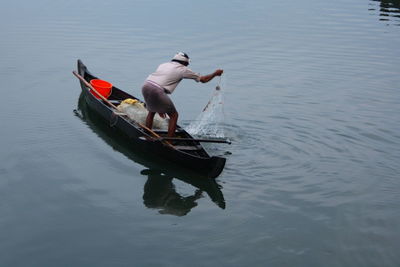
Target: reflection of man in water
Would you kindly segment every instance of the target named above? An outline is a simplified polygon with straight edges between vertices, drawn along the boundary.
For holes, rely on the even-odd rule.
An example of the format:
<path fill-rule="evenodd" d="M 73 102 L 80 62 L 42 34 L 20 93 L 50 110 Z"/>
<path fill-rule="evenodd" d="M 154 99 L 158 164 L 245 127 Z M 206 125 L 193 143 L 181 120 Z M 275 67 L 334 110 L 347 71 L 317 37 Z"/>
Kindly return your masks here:
<path fill-rule="evenodd" d="M 180 195 L 176 192 L 175 187 L 172 182 L 173 177 L 164 175 L 158 171 L 154 170 L 145 170 L 140 173 L 148 175 L 148 179 L 144 187 L 144 193 L 143 198 L 145 206 L 149 208 L 160 209 L 158 213 L 165 214 L 169 214 L 179 216 L 184 216 L 190 212 L 192 208 L 197 206 L 196 200 L 202 197 L 202 190 L 197 190 L 192 196 L 184 197 Z"/>

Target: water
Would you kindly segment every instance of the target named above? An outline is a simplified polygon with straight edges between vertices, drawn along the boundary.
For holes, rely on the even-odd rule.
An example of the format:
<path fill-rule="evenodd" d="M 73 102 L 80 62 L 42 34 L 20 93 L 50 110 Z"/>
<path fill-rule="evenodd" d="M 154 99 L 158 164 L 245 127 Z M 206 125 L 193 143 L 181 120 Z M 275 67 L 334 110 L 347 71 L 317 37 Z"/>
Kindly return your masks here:
<path fill-rule="evenodd" d="M 398 1 L 345 0 L 331 1 L 203 1 L 199 3 L 180 1 L 31 1 L 17 0 L 3 3 L 0 12 L 0 74 L 3 104 L 0 109 L 0 178 L 0 266 L 346 266 L 399 266 L 400 228 L 399 190 L 400 130 L 399 108 L 400 8 Z M 71 73 L 79 57 L 93 73 L 138 96 L 144 78 L 180 49 L 192 56 L 192 70 L 207 74 L 218 68 L 225 69 L 224 134 L 233 141 L 232 145 L 206 145 L 210 153 L 227 156 L 227 166 L 216 181 L 200 180 L 193 174 L 181 172 L 171 175 L 158 171 L 167 164 L 126 150 L 126 141 L 103 125 L 79 101 L 80 89 L 78 81 Z M 184 127 L 196 118 L 207 103 L 219 80 L 214 80 L 206 85 L 184 80 L 172 96 Z"/>

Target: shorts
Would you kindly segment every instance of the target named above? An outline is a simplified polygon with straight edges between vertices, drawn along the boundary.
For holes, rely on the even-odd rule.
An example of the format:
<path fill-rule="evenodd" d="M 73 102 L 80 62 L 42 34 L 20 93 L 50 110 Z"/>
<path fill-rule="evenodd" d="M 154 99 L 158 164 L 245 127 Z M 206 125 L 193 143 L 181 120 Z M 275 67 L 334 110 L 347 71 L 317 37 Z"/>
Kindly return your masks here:
<path fill-rule="evenodd" d="M 146 81 L 143 86 L 142 89 L 142 94 L 143 94 L 146 105 L 146 107 L 149 112 L 162 113 L 173 113 L 177 112 L 175 107 L 172 101 L 162 88 L 152 83 Z"/>

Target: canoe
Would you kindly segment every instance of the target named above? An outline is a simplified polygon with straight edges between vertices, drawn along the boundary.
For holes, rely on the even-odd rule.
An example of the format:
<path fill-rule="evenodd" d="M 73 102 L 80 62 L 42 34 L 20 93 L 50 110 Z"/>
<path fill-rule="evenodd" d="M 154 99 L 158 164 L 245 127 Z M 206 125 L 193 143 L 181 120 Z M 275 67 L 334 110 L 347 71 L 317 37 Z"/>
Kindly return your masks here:
<path fill-rule="evenodd" d="M 175 136 L 187 140 L 185 141 L 175 141 L 170 145 L 162 140 L 154 138 L 153 134 L 141 124 L 130 119 L 125 115 L 118 112 L 104 100 L 95 97 L 85 83 L 80 81 L 83 97 L 89 108 L 98 114 L 110 128 L 116 128 L 130 139 L 130 149 L 142 153 L 150 154 L 152 156 L 167 160 L 171 162 L 171 167 L 175 164 L 193 171 L 207 177 L 212 178 L 218 177 L 225 167 L 226 158 L 215 156 L 210 156 L 203 146 L 181 127 L 178 124 Z M 108 98 L 108 101 L 116 106 L 124 100 L 130 98 L 142 102 L 141 100 L 114 86 L 113 85 L 111 94 Z M 81 76 L 88 82 L 93 79 L 100 79 L 91 74 L 81 60 L 78 60 L 77 67 L 77 73 Z M 166 136 L 167 132 L 164 130 L 154 130 L 159 136 Z"/>

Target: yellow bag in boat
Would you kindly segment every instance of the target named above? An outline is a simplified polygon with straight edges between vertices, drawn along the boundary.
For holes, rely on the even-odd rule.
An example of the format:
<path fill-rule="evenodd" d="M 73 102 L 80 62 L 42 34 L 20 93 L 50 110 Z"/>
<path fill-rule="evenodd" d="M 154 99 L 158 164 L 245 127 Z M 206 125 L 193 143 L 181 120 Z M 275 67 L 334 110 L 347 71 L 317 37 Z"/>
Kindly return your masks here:
<path fill-rule="evenodd" d="M 134 104 L 139 101 L 135 99 L 127 98 L 129 99 L 124 99 L 126 100 L 122 101 L 122 103 L 130 104 Z"/>

